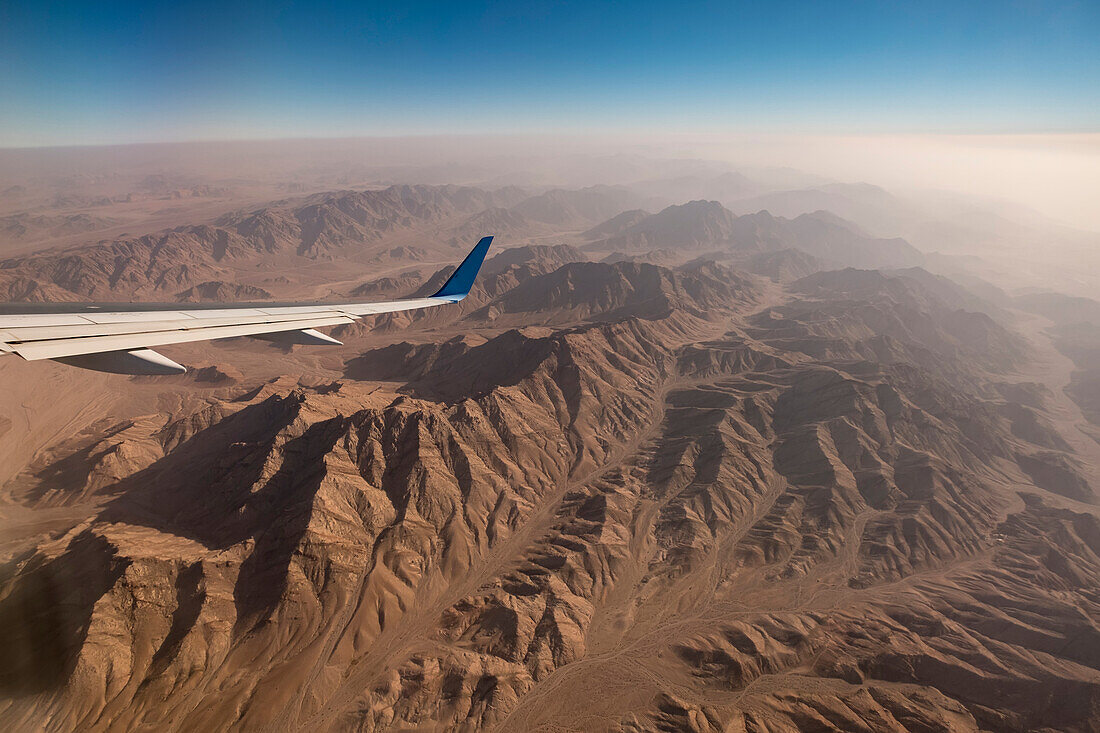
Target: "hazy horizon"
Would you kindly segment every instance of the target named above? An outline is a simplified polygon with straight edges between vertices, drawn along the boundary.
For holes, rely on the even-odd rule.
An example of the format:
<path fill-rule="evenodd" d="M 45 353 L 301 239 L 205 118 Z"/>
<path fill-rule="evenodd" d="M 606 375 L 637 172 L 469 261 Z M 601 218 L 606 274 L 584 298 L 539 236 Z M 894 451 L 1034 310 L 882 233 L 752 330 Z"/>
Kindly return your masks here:
<path fill-rule="evenodd" d="M 297 138 L 0 148 L 0 181 L 17 182 L 44 172 L 83 166 L 116 167 L 129 164 L 208 173 L 221 169 L 221 175 L 244 174 L 280 166 L 328 165 L 348 167 L 483 166 L 502 165 L 498 159 L 552 159 L 564 156 L 638 156 L 643 158 L 707 160 L 737 168 L 790 168 L 829 180 L 848 183 L 865 182 L 895 191 L 934 191 L 960 194 L 1023 206 L 1066 226 L 1100 232 L 1100 208 L 1093 205 L 1100 186 L 1100 133 L 1048 135 L 881 135 L 700 134 L 643 132 L 611 137 L 593 134 L 545 135 L 442 135 L 335 138 Z M 632 182 L 594 173 L 583 184 Z M 547 175 L 547 185 L 570 185 L 579 181 Z M 484 183 L 460 177 L 443 183 Z"/>

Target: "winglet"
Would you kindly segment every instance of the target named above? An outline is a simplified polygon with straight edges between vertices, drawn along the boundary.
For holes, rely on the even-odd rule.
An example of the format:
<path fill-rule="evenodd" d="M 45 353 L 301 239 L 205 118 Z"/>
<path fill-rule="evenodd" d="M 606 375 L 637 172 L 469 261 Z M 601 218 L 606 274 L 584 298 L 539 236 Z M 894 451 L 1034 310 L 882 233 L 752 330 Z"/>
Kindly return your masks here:
<path fill-rule="evenodd" d="M 482 265 L 489 247 L 494 236 L 486 236 L 481 239 L 438 291 L 429 297 L 457 302 L 467 296 Z"/>

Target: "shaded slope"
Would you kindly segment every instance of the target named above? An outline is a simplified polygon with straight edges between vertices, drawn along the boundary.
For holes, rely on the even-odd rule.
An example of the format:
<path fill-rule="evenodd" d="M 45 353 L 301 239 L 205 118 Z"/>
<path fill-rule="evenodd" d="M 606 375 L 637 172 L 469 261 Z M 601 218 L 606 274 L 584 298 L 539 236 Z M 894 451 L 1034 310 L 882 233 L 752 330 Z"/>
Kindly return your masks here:
<path fill-rule="evenodd" d="M 1 677 L 4 717 L 28 728 L 147 727 L 397 730 L 410 728 L 792 730 L 1088 730 L 1100 712 L 1100 529 L 1088 480 L 1047 414 L 1044 391 L 992 368 L 1030 355 L 1004 325 L 978 312 L 959 317 L 950 289 L 919 274 L 819 273 L 796 283 L 757 315 L 737 274 L 709 263 L 675 270 L 635 264 L 573 263 L 518 278 L 542 257 L 508 264 L 483 282 L 482 297 L 588 320 L 558 328 L 530 328 L 370 349 L 348 364 L 346 380 L 309 388 L 282 380 L 160 420 L 138 421 L 86 436 L 18 478 L 27 502 L 64 503 L 49 478 L 69 471 L 74 495 L 111 499 L 94 517 L 15 561 L 2 579 L 0 634 L 12 660 Z M 50 662 L 29 675 L 34 651 Z M 656 297 L 662 308 L 635 312 Z"/>

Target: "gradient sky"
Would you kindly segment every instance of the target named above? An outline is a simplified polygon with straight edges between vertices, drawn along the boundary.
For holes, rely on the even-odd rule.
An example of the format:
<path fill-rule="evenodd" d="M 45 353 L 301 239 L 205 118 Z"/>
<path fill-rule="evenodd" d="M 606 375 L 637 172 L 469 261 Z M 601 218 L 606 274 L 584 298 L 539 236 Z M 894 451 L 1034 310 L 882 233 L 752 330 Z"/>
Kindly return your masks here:
<path fill-rule="evenodd" d="M 271 2 L 79 3 L 0 0 L 0 146 L 112 143 L 182 140 L 413 134 L 585 131 L 758 131 L 804 133 L 1035 133 L 1100 131 L 1100 2 L 999 1 L 995 2 L 797 2 L 651 3 L 530 2 L 444 3 Z"/>

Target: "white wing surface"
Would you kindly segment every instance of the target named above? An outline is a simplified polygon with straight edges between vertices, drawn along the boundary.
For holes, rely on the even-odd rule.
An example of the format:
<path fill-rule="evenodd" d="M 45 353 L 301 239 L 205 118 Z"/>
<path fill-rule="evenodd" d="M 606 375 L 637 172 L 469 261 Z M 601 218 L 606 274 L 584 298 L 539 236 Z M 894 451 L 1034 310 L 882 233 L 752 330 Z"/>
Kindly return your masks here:
<path fill-rule="evenodd" d="M 493 237 L 483 237 L 441 288 L 430 297 L 371 303 L 266 305 L 169 310 L 162 307 L 136 305 L 112 309 L 90 305 L 71 312 L 0 314 L 0 353 L 11 353 L 30 361 L 49 359 L 87 369 L 126 374 L 169 374 L 185 372 L 184 367 L 151 350 L 154 346 L 239 336 L 247 336 L 291 343 L 336 344 L 340 342 L 312 329 L 353 323 L 362 316 L 432 307 L 460 301 L 469 293 Z"/>

